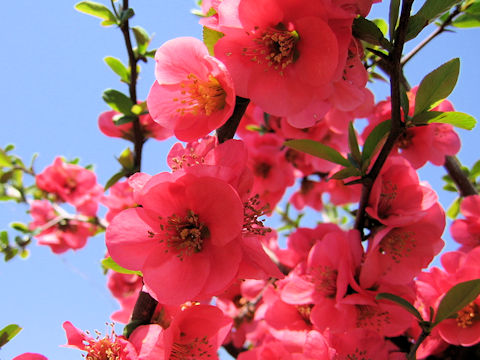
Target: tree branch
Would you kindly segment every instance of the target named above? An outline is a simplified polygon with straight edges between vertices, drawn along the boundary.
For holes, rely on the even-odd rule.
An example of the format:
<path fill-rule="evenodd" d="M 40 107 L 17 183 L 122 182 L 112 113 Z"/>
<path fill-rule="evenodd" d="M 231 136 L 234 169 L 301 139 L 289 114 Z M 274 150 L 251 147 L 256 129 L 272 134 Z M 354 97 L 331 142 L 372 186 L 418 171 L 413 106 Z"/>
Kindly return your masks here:
<path fill-rule="evenodd" d="M 391 129 L 387 139 L 370 171 L 364 178 L 360 203 L 358 209 L 354 227 L 359 230 L 362 237 L 364 236 L 363 231 L 365 224 L 365 210 L 368 204 L 369 199 L 372 187 L 384 164 L 395 144 L 397 139 L 404 130 L 404 124 L 401 117 L 400 88 L 402 76 L 402 69 L 401 60 L 407 29 L 410 14 L 413 0 L 404 0 L 402 4 L 402 10 L 398 27 L 396 32 L 392 51 L 389 55 L 390 82 L 391 96 Z"/>
<path fill-rule="evenodd" d="M 222 126 L 216 131 L 219 143 L 222 143 L 228 140 L 233 138 L 240 122 L 248 106 L 250 99 L 245 98 L 237 96 L 235 105 L 233 113 L 224 125 Z"/>
<path fill-rule="evenodd" d="M 448 173 L 455 183 L 458 189 L 461 196 L 464 197 L 472 195 L 477 195 L 478 193 L 476 189 L 462 170 L 461 165 L 457 158 L 453 156 L 446 156 L 445 160 L 444 167 Z"/>

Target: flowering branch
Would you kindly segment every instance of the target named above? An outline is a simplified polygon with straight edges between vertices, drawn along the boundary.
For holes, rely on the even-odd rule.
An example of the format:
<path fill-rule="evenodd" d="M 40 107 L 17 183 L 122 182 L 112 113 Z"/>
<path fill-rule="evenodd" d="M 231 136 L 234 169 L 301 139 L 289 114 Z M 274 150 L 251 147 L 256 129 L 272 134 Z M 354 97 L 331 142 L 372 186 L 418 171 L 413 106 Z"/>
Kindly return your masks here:
<path fill-rule="evenodd" d="M 220 144 L 229 139 L 232 139 L 234 136 L 237 128 L 248 106 L 250 99 L 244 98 L 237 96 L 233 113 L 224 125 L 217 129 L 217 136 Z"/>
<path fill-rule="evenodd" d="M 137 103 L 136 85 L 137 77 L 137 62 L 140 60 L 134 55 L 130 34 L 129 22 L 128 17 L 122 21 L 120 26 L 124 39 L 127 50 L 129 61 L 130 74 L 129 91 L 130 98 L 133 104 Z M 132 174 L 136 172 L 140 171 L 141 165 L 143 145 L 145 141 L 145 138 L 142 132 L 138 116 L 135 116 L 133 121 L 134 163 Z M 128 0 L 123 0 L 122 11 L 126 11 L 129 7 Z"/>
<path fill-rule="evenodd" d="M 363 179 L 362 193 L 354 227 L 358 229 L 363 237 L 363 230 L 365 222 L 365 210 L 369 201 L 370 193 L 376 178 L 379 174 L 381 169 L 393 147 L 397 139 L 403 131 L 403 124 L 401 118 L 400 88 L 402 75 L 402 68 L 401 59 L 406 36 L 407 28 L 413 0 L 405 0 L 402 5 L 402 10 L 398 26 L 393 44 L 393 48 L 388 58 L 389 59 L 391 98 L 391 128 L 387 139 L 378 156 L 378 157 L 370 171 Z"/>

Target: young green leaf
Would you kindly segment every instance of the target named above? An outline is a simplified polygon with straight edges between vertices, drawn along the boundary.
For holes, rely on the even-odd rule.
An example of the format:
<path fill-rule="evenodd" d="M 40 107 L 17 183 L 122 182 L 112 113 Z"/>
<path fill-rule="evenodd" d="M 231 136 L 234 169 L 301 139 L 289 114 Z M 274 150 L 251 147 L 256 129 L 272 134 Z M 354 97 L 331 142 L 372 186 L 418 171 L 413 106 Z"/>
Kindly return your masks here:
<path fill-rule="evenodd" d="M 426 0 L 420 10 L 414 15 L 410 17 L 407 30 L 406 41 L 410 40 L 416 37 L 422 30 L 426 26 L 431 23 L 440 16 L 449 10 L 455 5 L 461 2 L 463 0 Z"/>
<path fill-rule="evenodd" d="M 113 109 L 126 115 L 134 115 L 131 111 L 133 104 L 130 98 L 125 95 L 119 91 L 112 89 L 108 89 L 104 91 L 102 96 L 103 100 Z"/>
<path fill-rule="evenodd" d="M 10 227 L 18 231 L 25 233 L 30 233 L 31 231 L 26 224 L 19 222 L 14 222 L 10 224 Z"/>
<path fill-rule="evenodd" d="M 104 58 L 105 63 L 118 75 L 119 75 L 122 81 L 126 83 L 130 82 L 129 76 L 129 72 L 123 63 L 118 59 L 114 57 L 109 56 Z"/>
<path fill-rule="evenodd" d="M 415 115 L 430 109 L 430 107 L 438 101 L 446 98 L 453 90 L 456 84 L 459 74 L 460 62 L 457 57 L 442 65 L 424 77 L 418 88 L 415 100 Z"/>
<path fill-rule="evenodd" d="M 365 41 L 371 44 L 381 46 L 386 49 L 391 49 L 391 45 L 389 41 L 385 39 L 383 33 L 375 23 L 362 17 L 357 17 L 359 18 L 354 19 L 352 31 L 355 37 Z"/>
<path fill-rule="evenodd" d="M 297 140 L 290 140 L 285 142 L 284 145 L 293 149 L 310 154 L 317 157 L 342 165 L 346 167 L 350 167 L 351 163 L 336 150 L 328 146 L 324 145 L 319 142 L 313 140 L 307 139 L 299 139 Z"/>
<path fill-rule="evenodd" d="M 135 26 L 131 28 L 135 37 L 137 44 L 137 50 L 140 55 L 144 55 L 147 50 L 148 46 L 150 43 L 151 39 L 146 30 L 139 26 Z"/>
<path fill-rule="evenodd" d="M 442 321 L 453 316 L 466 306 L 477 298 L 480 293 L 480 279 L 476 279 L 459 283 L 454 286 L 445 294 L 438 307 L 434 322 L 435 326 Z"/>
<path fill-rule="evenodd" d="M 102 4 L 96 2 L 90 1 L 82 1 L 78 3 L 73 7 L 78 11 L 97 17 L 106 21 L 111 22 L 114 24 L 118 22 L 115 16 L 107 7 Z"/>
<path fill-rule="evenodd" d="M 480 27 L 480 14 L 462 14 L 453 20 L 452 25 L 459 28 L 469 28 Z"/>
<path fill-rule="evenodd" d="M 361 173 L 359 169 L 354 167 L 346 167 L 332 175 L 330 178 L 331 179 L 341 180 L 354 176 L 361 176 Z"/>
<path fill-rule="evenodd" d="M 1 149 L 0 150 L 0 167 L 11 167 L 12 165 L 12 164 L 8 155 Z"/>
<path fill-rule="evenodd" d="M 391 120 L 387 120 L 378 124 L 371 132 L 366 139 L 363 147 L 362 156 L 362 163 L 368 165 L 371 159 L 382 144 L 382 140 L 383 140 L 390 130 L 391 126 Z"/>
<path fill-rule="evenodd" d="M 400 1 L 401 0 L 391 0 L 389 10 L 389 35 L 391 42 L 394 38 L 394 35 L 398 20 Z"/>
<path fill-rule="evenodd" d="M 457 197 L 452 203 L 449 207 L 447 211 L 446 210 L 446 215 L 451 219 L 455 219 L 459 214 L 460 213 L 461 197 Z"/>
<path fill-rule="evenodd" d="M 220 38 L 221 38 L 225 35 L 223 33 L 206 27 L 203 27 L 203 41 L 207 48 L 211 56 L 214 56 L 214 46 Z"/>
<path fill-rule="evenodd" d="M 107 269 L 110 269 L 116 272 L 124 274 L 135 274 L 141 276 L 143 276 L 142 272 L 138 271 L 134 271 L 132 270 L 126 269 L 117 264 L 111 257 L 107 257 L 101 261 L 102 266 Z"/>
<path fill-rule="evenodd" d="M 116 126 L 124 124 L 133 122 L 138 117 L 135 115 L 126 115 L 118 114 L 113 117 L 113 121 Z"/>
<path fill-rule="evenodd" d="M 125 174 L 124 170 L 121 170 L 113 175 L 107 182 L 105 185 L 104 190 L 105 191 L 116 183 L 122 178 L 126 175 Z"/>
<path fill-rule="evenodd" d="M 22 329 L 21 327 L 15 324 L 10 324 L 5 327 L 1 330 L 0 331 L 0 348 L 8 342 L 19 333 Z"/>
<path fill-rule="evenodd" d="M 475 118 L 468 114 L 460 112 L 444 112 L 428 120 L 428 123 L 441 123 L 450 124 L 456 127 L 468 130 L 472 130 L 475 126 L 476 122 Z"/>
<path fill-rule="evenodd" d="M 355 161 L 359 164 L 361 164 L 361 155 L 354 127 L 353 126 L 353 122 L 349 123 L 348 133 L 349 147 L 351 154 L 351 155 Z"/>
<path fill-rule="evenodd" d="M 402 307 L 416 317 L 419 321 L 423 321 L 423 320 L 418 310 L 409 302 L 401 297 L 398 296 L 390 293 L 380 293 L 376 295 L 376 299 L 379 300 L 388 300 L 396 303 Z"/>

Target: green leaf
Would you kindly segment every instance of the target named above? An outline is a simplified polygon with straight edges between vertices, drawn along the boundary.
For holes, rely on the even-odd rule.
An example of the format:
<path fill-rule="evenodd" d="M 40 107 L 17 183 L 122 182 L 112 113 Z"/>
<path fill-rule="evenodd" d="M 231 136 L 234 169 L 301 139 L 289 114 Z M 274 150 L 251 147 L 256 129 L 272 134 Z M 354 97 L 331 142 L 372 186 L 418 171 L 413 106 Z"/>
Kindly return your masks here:
<path fill-rule="evenodd" d="M 389 10 L 389 35 L 391 42 L 394 38 L 394 35 L 398 20 L 400 3 L 400 0 L 391 0 Z"/>
<path fill-rule="evenodd" d="M 383 33 L 375 23 L 362 17 L 359 17 L 354 19 L 352 31 L 355 37 L 374 45 L 379 45 L 386 49 L 391 49 L 391 45 L 389 41 L 385 39 Z"/>
<path fill-rule="evenodd" d="M 297 140 L 290 140 L 285 142 L 284 145 L 293 149 L 310 154 L 317 157 L 342 165 L 346 167 L 350 167 L 351 163 L 336 150 L 328 146 L 324 145 L 319 142 L 313 140 L 307 139 L 299 139 Z"/>
<path fill-rule="evenodd" d="M 8 155 L 1 149 L 0 150 L 0 167 L 11 167 L 12 165 L 12 164 Z"/>
<path fill-rule="evenodd" d="M 15 324 L 10 324 L 5 327 L 1 330 L 0 331 L 0 348 L 3 346 L 19 333 L 22 329 L 21 327 Z"/>
<path fill-rule="evenodd" d="M 133 9 L 132 8 L 128 8 L 128 9 L 123 10 L 120 15 L 120 23 L 122 24 L 126 21 L 133 17 L 135 14 Z"/>
<path fill-rule="evenodd" d="M 475 300 L 480 293 L 480 279 L 476 279 L 474 280 L 466 281 L 455 285 L 448 291 L 442 299 L 438 307 L 434 322 L 434 326 L 442 321 L 453 316 L 470 303 Z"/>
<path fill-rule="evenodd" d="M 437 18 L 452 8 L 456 4 L 461 2 L 463 0 L 426 0 L 424 4 L 418 12 L 414 15 L 410 17 L 407 30 L 406 41 L 410 40 L 416 37 L 421 31 L 425 27 L 432 22 Z"/>
<path fill-rule="evenodd" d="M 472 130 L 476 125 L 476 121 L 474 117 L 468 114 L 460 112 L 444 112 L 439 115 L 429 120 L 428 119 L 428 123 L 441 123 L 450 124 L 456 127 L 468 130 Z"/>
<path fill-rule="evenodd" d="M 428 110 L 438 101 L 446 98 L 453 90 L 456 84 L 459 74 L 460 62 L 458 58 L 454 58 L 431 72 L 423 78 L 418 88 L 415 100 L 415 114 Z"/>
<path fill-rule="evenodd" d="M 368 166 L 371 159 L 379 148 L 381 147 L 383 140 L 390 130 L 391 126 L 391 120 L 387 120 L 378 124 L 371 132 L 368 136 L 364 143 L 362 154 L 362 164 L 368 164 L 365 166 Z"/>
<path fill-rule="evenodd" d="M 408 114 L 410 113 L 410 104 L 406 89 L 404 85 L 402 83 L 400 86 L 400 104 L 406 119 L 408 118 Z"/>
<path fill-rule="evenodd" d="M 430 122 L 429 121 L 443 114 L 443 112 L 437 111 L 425 111 L 415 115 L 411 118 L 412 123 L 416 125 L 426 125 Z"/>
<path fill-rule="evenodd" d="M 344 179 L 354 176 L 361 176 L 360 170 L 358 168 L 352 167 L 346 167 L 332 175 L 329 179 L 343 180 Z"/>
<path fill-rule="evenodd" d="M 470 171 L 470 175 L 475 179 L 480 175 L 480 160 L 478 160 L 472 167 Z"/>
<path fill-rule="evenodd" d="M 121 170 L 113 175 L 107 182 L 105 185 L 104 190 L 105 191 L 116 183 L 122 178 L 126 175 L 125 174 L 124 170 Z"/>
<path fill-rule="evenodd" d="M 7 247 L 8 247 L 9 243 L 8 235 L 7 231 L 1 231 L 0 234 L 0 248 L 3 249 Z"/>
<path fill-rule="evenodd" d="M 108 89 L 104 91 L 102 96 L 103 100 L 113 109 L 126 115 L 134 115 L 131 111 L 133 104 L 130 98 L 125 95 L 119 91 L 112 89 Z"/>
<path fill-rule="evenodd" d="M 77 11 L 85 13 L 113 23 L 114 24 L 118 22 L 115 16 L 107 7 L 102 4 L 96 2 L 90 1 L 83 1 L 78 3 L 74 6 Z"/>
<path fill-rule="evenodd" d="M 129 270 L 122 267 L 115 262 L 111 257 L 107 257 L 101 261 L 102 266 L 107 269 L 110 269 L 116 272 L 124 274 L 135 274 L 141 276 L 143 276 L 142 272 L 138 271 Z"/>
<path fill-rule="evenodd" d="M 373 19 L 372 21 L 381 31 L 384 36 L 387 34 L 388 30 L 388 25 L 384 19 L 378 18 L 380 19 Z"/>
<path fill-rule="evenodd" d="M 137 50 L 140 55 L 144 55 L 149 45 L 151 40 L 149 35 L 146 30 L 139 26 L 135 26 L 131 28 L 135 37 L 137 44 Z"/>
<path fill-rule="evenodd" d="M 225 35 L 223 33 L 206 27 L 203 27 L 203 41 L 207 48 L 211 56 L 214 56 L 214 46 L 220 38 L 221 38 Z"/>
<path fill-rule="evenodd" d="M 26 224 L 19 222 L 12 222 L 14 223 L 10 223 L 10 227 L 18 231 L 25 233 L 30 233 L 30 230 Z"/>
<path fill-rule="evenodd" d="M 126 115 L 118 114 L 114 116 L 112 120 L 116 126 L 122 125 L 124 124 L 133 122 L 138 117 L 135 115 Z"/>
<path fill-rule="evenodd" d="M 455 199 L 449 207 L 446 213 L 447 216 L 451 219 L 456 219 L 460 212 L 461 198 L 459 197 Z"/>
<path fill-rule="evenodd" d="M 125 66 L 120 60 L 114 57 L 109 56 L 104 58 L 105 63 L 118 75 L 120 76 L 121 80 L 127 83 L 131 82 L 130 81 L 130 77 L 128 69 Z"/>
<path fill-rule="evenodd" d="M 353 122 L 350 122 L 349 125 L 348 132 L 349 148 L 352 156 L 358 164 L 361 164 L 361 155 L 354 127 L 353 126 Z"/>
<path fill-rule="evenodd" d="M 480 25 L 480 14 L 463 14 L 453 20 L 452 25 L 459 28 L 468 28 L 479 27 Z"/>
<path fill-rule="evenodd" d="M 376 295 L 376 299 L 379 300 L 388 300 L 396 303 L 402 307 L 416 317 L 419 321 L 423 321 L 423 320 L 418 310 L 409 302 L 401 297 L 398 296 L 390 293 L 380 293 Z"/>

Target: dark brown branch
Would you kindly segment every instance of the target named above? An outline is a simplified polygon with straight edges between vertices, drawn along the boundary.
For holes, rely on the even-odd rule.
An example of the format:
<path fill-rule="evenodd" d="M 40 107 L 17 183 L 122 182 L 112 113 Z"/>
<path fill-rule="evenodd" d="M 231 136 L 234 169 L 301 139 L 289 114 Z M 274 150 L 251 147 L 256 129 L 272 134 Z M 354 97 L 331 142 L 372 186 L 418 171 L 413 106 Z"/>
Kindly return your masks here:
<path fill-rule="evenodd" d="M 130 72 L 129 91 L 130 98 L 133 104 L 137 103 L 136 83 L 138 74 L 137 73 L 137 63 L 139 60 L 134 53 L 130 35 L 129 21 L 126 19 L 119 25 L 123 35 L 128 55 Z M 133 172 L 138 172 L 141 168 L 143 146 L 145 139 L 138 117 L 136 117 L 133 122 L 134 164 Z M 123 0 L 122 10 L 124 11 L 129 8 L 128 0 Z"/>
<path fill-rule="evenodd" d="M 402 69 L 401 60 L 407 29 L 410 14 L 413 0 L 404 0 L 402 4 L 402 10 L 398 27 L 396 32 L 392 51 L 389 55 L 389 59 L 391 98 L 391 129 L 387 139 L 370 171 L 364 178 L 360 203 L 355 222 L 355 228 L 359 230 L 362 237 L 364 236 L 363 231 L 365 223 L 365 210 L 368 204 L 369 199 L 372 187 L 384 164 L 395 144 L 397 139 L 404 130 L 404 124 L 401 117 L 400 87 L 402 76 Z"/>
<path fill-rule="evenodd" d="M 245 98 L 237 96 L 235 105 L 233 113 L 224 125 L 222 126 L 216 131 L 219 143 L 222 143 L 228 140 L 233 138 L 240 122 L 248 106 L 250 99 Z"/>
<path fill-rule="evenodd" d="M 476 189 L 462 170 L 461 165 L 457 158 L 453 156 L 446 156 L 444 166 L 448 173 L 455 183 L 458 189 L 461 196 L 464 197 L 472 195 L 477 195 L 478 193 Z"/>

